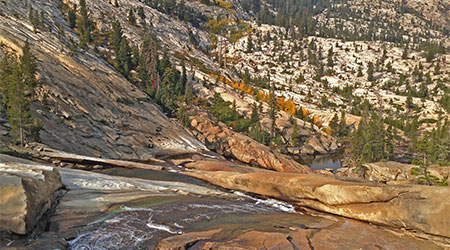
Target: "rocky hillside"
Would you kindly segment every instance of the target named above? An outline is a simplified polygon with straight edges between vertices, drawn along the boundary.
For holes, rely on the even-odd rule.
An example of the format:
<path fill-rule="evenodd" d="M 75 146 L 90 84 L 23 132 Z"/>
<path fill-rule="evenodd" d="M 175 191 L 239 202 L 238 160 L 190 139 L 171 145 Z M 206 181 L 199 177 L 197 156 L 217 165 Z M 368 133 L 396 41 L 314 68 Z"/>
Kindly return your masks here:
<path fill-rule="evenodd" d="M 264 9 L 256 14 L 256 6 L 235 2 L 213 3 L 189 1 L 183 4 L 173 1 L 173 8 L 150 1 L 120 1 L 116 2 L 86 1 L 90 17 L 95 25 L 94 42 L 85 50 L 74 47 L 80 40 L 76 31 L 69 28 L 67 10 L 79 2 L 69 0 L 40 3 L 32 3 L 31 7 L 43 18 L 42 27 L 35 34 L 27 15 L 30 5 L 20 1 L 4 3 L 2 19 L 2 39 L 5 49 L 18 52 L 20 44 L 27 39 L 31 41 L 39 61 L 40 85 L 33 111 L 44 126 L 41 136 L 42 141 L 52 146 L 79 153 L 116 157 L 145 158 L 146 154 L 156 154 L 165 150 L 184 151 L 198 151 L 203 147 L 165 119 L 132 77 L 123 78 L 109 64 L 115 57 L 107 38 L 116 19 L 122 27 L 123 36 L 134 46 L 140 47 L 146 32 L 156 34 L 162 50 L 167 50 L 172 62 L 180 69 L 181 60 L 185 61 L 189 79 L 197 96 L 205 100 L 217 93 L 226 101 L 235 102 L 238 113 L 249 119 L 253 103 L 264 105 L 260 117 L 261 128 L 268 133 L 272 130 L 269 99 L 272 87 L 279 111 L 275 126 L 285 147 L 284 152 L 321 154 L 335 151 L 339 146 L 331 133 L 330 123 L 334 115 L 345 112 L 347 125 L 357 126 L 364 106 L 381 111 L 389 124 L 403 124 L 415 119 L 425 130 L 435 127 L 436 121 L 448 117 L 449 63 L 450 59 L 445 49 L 449 42 L 444 18 L 439 22 L 432 18 L 437 15 L 445 16 L 448 6 L 440 2 L 429 2 L 426 9 L 415 1 L 398 2 L 388 1 L 379 2 L 370 9 L 363 7 L 366 1 L 354 1 L 343 4 L 318 5 L 311 18 L 315 28 L 303 35 L 302 26 L 290 26 L 276 19 L 264 18 Z M 259 4 L 280 13 L 286 7 L 267 1 Z M 301 137 L 292 139 L 293 118 L 301 131 Z M 135 11 L 135 24 L 129 21 L 130 11 Z M 401 20 L 401 26 L 395 25 L 387 20 Z M 183 137 L 170 137 L 180 132 Z"/>
<path fill-rule="evenodd" d="M 110 65 L 93 52 L 72 48 L 72 41 L 77 41 L 77 36 L 68 26 L 63 14 L 59 9 L 61 2 L 56 0 L 43 3 L 32 3 L 33 8 L 44 16 L 44 28 L 34 33 L 27 16 L 29 7 L 28 3 L 21 1 L 3 2 L 2 13 L 0 17 L 0 40 L 3 50 L 12 53 L 20 53 L 24 42 L 28 39 L 38 63 L 38 85 L 35 100 L 32 105 L 32 112 L 39 120 L 43 127 L 40 133 L 40 138 L 42 142 L 52 147 L 71 152 L 87 155 L 115 158 L 145 159 L 158 154 L 196 152 L 206 149 L 203 145 L 187 133 L 183 128 L 167 118 L 148 96 L 128 81 Z"/>
<path fill-rule="evenodd" d="M 449 3 L 439 0 L 352 0 L 348 1 L 332 0 L 107 0 L 10 0 L 0 2 L 0 149 L 0 166 L 0 247 L 78 249 L 118 248 L 185 249 L 257 248 L 290 249 L 370 248 L 405 249 L 448 249 L 450 245 L 448 186 L 449 171 L 450 155 L 450 71 Z M 348 166 L 337 171 L 313 170 L 293 159 L 336 153 L 344 150 L 351 155 Z M 402 165 L 392 160 L 409 162 Z"/>

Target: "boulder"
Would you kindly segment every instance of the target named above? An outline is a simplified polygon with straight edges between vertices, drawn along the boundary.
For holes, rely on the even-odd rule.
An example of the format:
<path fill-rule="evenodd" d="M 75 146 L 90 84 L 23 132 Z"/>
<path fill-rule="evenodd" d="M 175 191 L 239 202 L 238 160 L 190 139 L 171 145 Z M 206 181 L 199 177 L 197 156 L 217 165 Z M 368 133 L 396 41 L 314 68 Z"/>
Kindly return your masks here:
<path fill-rule="evenodd" d="M 318 154 L 325 154 L 329 153 L 327 151 L 320 141 L 320 140 L 315 137 L 311 137 L 307 140 L 306 144 L 313 148 Z"/>
<path fill-rule="evenodd" d="M 0 230 L 20 234 L 26 234 L 31 232 L 45 213 L 56 203 L 56 199 L 58 195 L 57 191 L 63 187 L 59 173 L 55 168 L 43 165 L 35 164 L 31 164 L 24 162 L 15 162 L 13 157 L 5 155 L 0 155 Z"/>
<path fill-rule="evenodd" d="M 301 148 L 299 147 L 291 147 L 287 148 L 287 149 L 289 153 L 290 154 L 295 155 L 299 155 L 301 152 Z"/>
<path fill-rule="evenodd" d="M 267 196 L 291 202 L 298 205 L 334 214 L 378 224 L 401 228 L 417 230 L 430 234 L 446 237 L 450 237 L 450 191 L 447 187 L 424 186 L 418 185 L 386 185 L 367 182 L 361 182 L 354 180 L 342 180 L 335 177 L 319 175 L 283 173 L 260 170 L 256 170 L 252 173 L 230 172 L 221 171 L 213 172 L 198 171 L 188 172 L 186 174 L 225 188 Z"/>
<path fill-rule="evenodd" d="M 314 155 L 315 153 L 315 151 L 313 147 L 309 145 L 303 145 L 301 149 L 301 154 L 304 155 Z"/>
<path fill-rule="evenodd" d="M 240 161 L 249 164 L 254 164 L 259 166 L 277 171 L 283 172 L 312 173 L 310 168 L 295 161 L 286 155 L 274 151 L 270 148 L 256 141 L 249 137 L 233 131 L 224 124 L 220 122 L 216 124 L 208 115 L 206 112 L 199 112 L 194 116 L 190 116 L 191 124 L 200 134 L 206 137 L 209 143 L 213 144 L 216 151 L 230 157 L 234 157 Z"/>

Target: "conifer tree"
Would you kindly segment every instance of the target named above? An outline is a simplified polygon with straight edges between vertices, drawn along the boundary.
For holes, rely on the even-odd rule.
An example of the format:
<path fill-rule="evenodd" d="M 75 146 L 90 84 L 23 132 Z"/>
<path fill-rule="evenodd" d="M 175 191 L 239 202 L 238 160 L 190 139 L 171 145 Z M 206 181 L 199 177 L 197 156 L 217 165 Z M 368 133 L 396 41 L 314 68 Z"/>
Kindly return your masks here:
<path fill-rule="evenodd" d="M 136 20 L 133 9 L 131 7 L 129 10 L 128 16 L 128 20 L 130 24 L 136 26 Z"/>
<path fill-rule="evenodd" d="M 12 75 L 13 68 L 17 66 L 15 61 L 14 61 L 12 57 L 7 54 L 2 57 L 2 59 L 0 63 L 0 97 L 2 97 L 2 102 L 0 108 L 0 110 L 5 109 L 6 109 L 8 97 L 8 87 L 10 79 L 10 75 Z"/>
<path fill-rule="evenodd" d="M 119 72 L 121 72 L 124 76 L 128 77 L 128 75 L 131 69 L 131 51 L 126 38 L 122 38 L 120 44 L 118 52 L 117 51 L 116 61 Z"/>
<path fill-rule="evenodd" d="M 338 137 L 339 135 L 339 119 L 337 114 L 334 114 L 333 118 L 332 119 L 329 124 L 329 128 L 330 127 L 332 132 L 331 132 L 333 136 Z"/>
<path fill-rule="evenodd" d="M 362 67 L 360 67 L 359 66 L 358 71 L 357 77 L 362 77 L 363 76 Z"/>
<path fill-rule="evenodd" d="M 338 130 L 339 136 L 348 136 L 347 126 L 346 121 L 346 115 L 344 110 L 342 110 L 341 113 L 340 122 L 339 120 Z"/>
<path fill-rule="evenodd" d="M 374 74 L 374 66 L 372 62 L 369 62 L 368 65 L 368 72 L 367 70 L 368 77 L 368 81 L 373 81 L 374 79 L 373 72 Z"/>
<path fill-rule="evenodd" d="M 160 80 L 160 76 L 158 72 L 158 67 L 159 63 L 157 47 L 156 41 L 156 37 L 146 34 L 142 45 L 141 50 L 138 67 L 137 68 L 138 76 L 146 93 L 153 97 L 156 90 L 159 86 Z"/>
<path fill-rule="evenodd" d="M 277 137 L 276 136 L 276 126 L 277 112 L 278 108 L 276 98 L 274 91 L 274 84 L 269 82 L 270 86 L 271 86 L 270 89 L 269 95 L 270 99 L 269 104 L 270 107 L 269 112 L 269 116 L 271 120 L 271 129 L 270 134 L 271 138 Z"/>
<path fill-rule="evenodd" d="M 87 8 L 86 1 L 84 0 L 80 0 L 80 4 L 79 2 L 80 8 L 80 17 L 78 20 L 77 27 L 79 31 L 80 39 L 80 47 L 84 48 L 88 45 L 86 44 L 92 42 L 92 40 L 91 33 L 93 28 L 93 24 L 89 16 L 89 12 Z"/>
<path fill-rule="evenodd" d="M 402 59 L 404 59 L 404 60 L 408 58 L 408 46 L 405 46 L 403 51 L 402 54 Z"/>
<path fill-rule="evenodd" d="M 258 106 L 256 102 L 252 104 L 252 111 L 251 115 L 250 120 L 252 124 L 256 124 L 258 123 L 260 119 L 258 110 Z"/>
<path fill-rule="evenodd" d="M 187 105 L 192 105 L 194 97 L 193 90 L 191 84 L 188 83 L 187 86 L 186 90 L 185 99 Z"/>
<path fill-rule="evenodd" d="M 333 60 L 333 48 L 331 47 L 328 51 L 327 65 L 328 67 L 332 67 L 334 65 Z"/>
<path fill-rule="evenodd" d="M 253 50 L 253 44 L 251 36 L 251 34 L 249 34 L 247 38 L 247 44 L 246 53 L 251 53 Z"/>
<path fill-rule="evenodd" d="M 432 153 L 432 146 L 429 138 L 429 134 L 427 134 L 420 140 L 419 140 L 417 144 L 418 156 L 413 163 L 419 164 L 421 169 L 417 169 L 415 170 L 419 172 L 415 174 L 419 176 L 419 180 L 422 184 L 431 185 L 432 185 L 432 182 L 430 177 L 430 173 L 428 170 L 428 168 L 430 164 L 430 156 Z"/>
<path fill-rule="evenodd" d="M 18 136 L 20 144 L 23 146 L 27 138 L 31 135 L 32 123 L 30 108 L 30 102 L 32 97 L 34 84 L 35 86 L 36 64 L 35 59 L 31 52 L 29 43 L 27 40 L 22 48 L 22 55 L 19 59 L 19 65 L 13 66 L 12 73 L 9 77 L 9 83 L 7 88 L 8 106 L 9 122 L 11 126 L 11 130 L 12 134 Z"/>
<path fill-rule="evenodd" d="M 114 50 L 116 54 L 118 50 L 122 39 L 123 32 L 119 21 L 115 20 L 112 23 L 112 29 L 110 33 L 110 43 L 113 50 Z"/>
<path fill-rule="evenodd" d="M 74 27 L 75 29 L 76 21 L 76 15 L 74 10 L 70 9 L 68 12 L 68 21 L 69 27 L 73 29 Z"/>
<path fill-rule="evenodd" d="M 139 16 L 141 20 L 145 20 L 146 16 L 144 10 L 145 9 L 141 6 L 140 6 L 137 11 L 137 15 Z"/>
<path fill-rule="evenodd" d="M 180 105 L 177 112 L 177 119 L 181 122 L 184 127 L 189 127 L 190 124 L 188 114 L 186 109 L 184 105 Z"/>

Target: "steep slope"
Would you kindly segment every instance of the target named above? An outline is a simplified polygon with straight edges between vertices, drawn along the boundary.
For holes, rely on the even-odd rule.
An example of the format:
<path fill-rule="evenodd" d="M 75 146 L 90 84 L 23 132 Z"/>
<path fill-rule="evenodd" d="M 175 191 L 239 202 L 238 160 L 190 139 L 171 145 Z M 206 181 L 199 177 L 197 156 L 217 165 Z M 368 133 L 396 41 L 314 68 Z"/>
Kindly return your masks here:
<path fill-rule="evenodd" d="M 39 119 L 43 126 L 40 136 L 43 143 L 65 151 L 94 156 L 106 156 L 112 158 L 126 158 L 145 159 L 156 154 L 200 151 L 206 148 L 181 127 L 168 119 L 148 97 L 123 77 L 101 58 L 93 53 L 75 49 L 70 51 L 71 44 L 70 40 L 76 40 L 76 36 L 67 24 L 58 8 L 59 1 L 51 0 L 39 5 L 33 4 L 33 8 L 38 10 L 44 17 L 46 29 L 39 29 L 35 34 L 27 18 L 28 6 L 22 1 L 14 1 L 2 2 L 2 13 L 0 17 L 0 41 L 4 50 L 20 54 L 20 46 L 28 39 L 38 62 L 39 82 L 36 93 L 36 101 L 32 105 L 32 113 Z"/>

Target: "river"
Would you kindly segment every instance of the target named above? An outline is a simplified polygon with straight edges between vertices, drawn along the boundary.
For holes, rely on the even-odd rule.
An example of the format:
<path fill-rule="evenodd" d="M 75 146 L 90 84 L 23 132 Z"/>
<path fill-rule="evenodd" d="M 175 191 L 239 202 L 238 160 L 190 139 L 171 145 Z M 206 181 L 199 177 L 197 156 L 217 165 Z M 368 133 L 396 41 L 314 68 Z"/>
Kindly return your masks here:
<path fill-rule="evenodd" d="M 302 164 L 309 166 L 311 169 L 316 170 L 323 170 L 330 169 L 334 172 L 338 169 L 342 167 L 342 157 L 343 157 L 342 153 L 337 153 L 333 154 L 325 155 L 320 155 L 308 157 L 298 158 L 300 157 L 293 158 L 297 161 Z"/>

